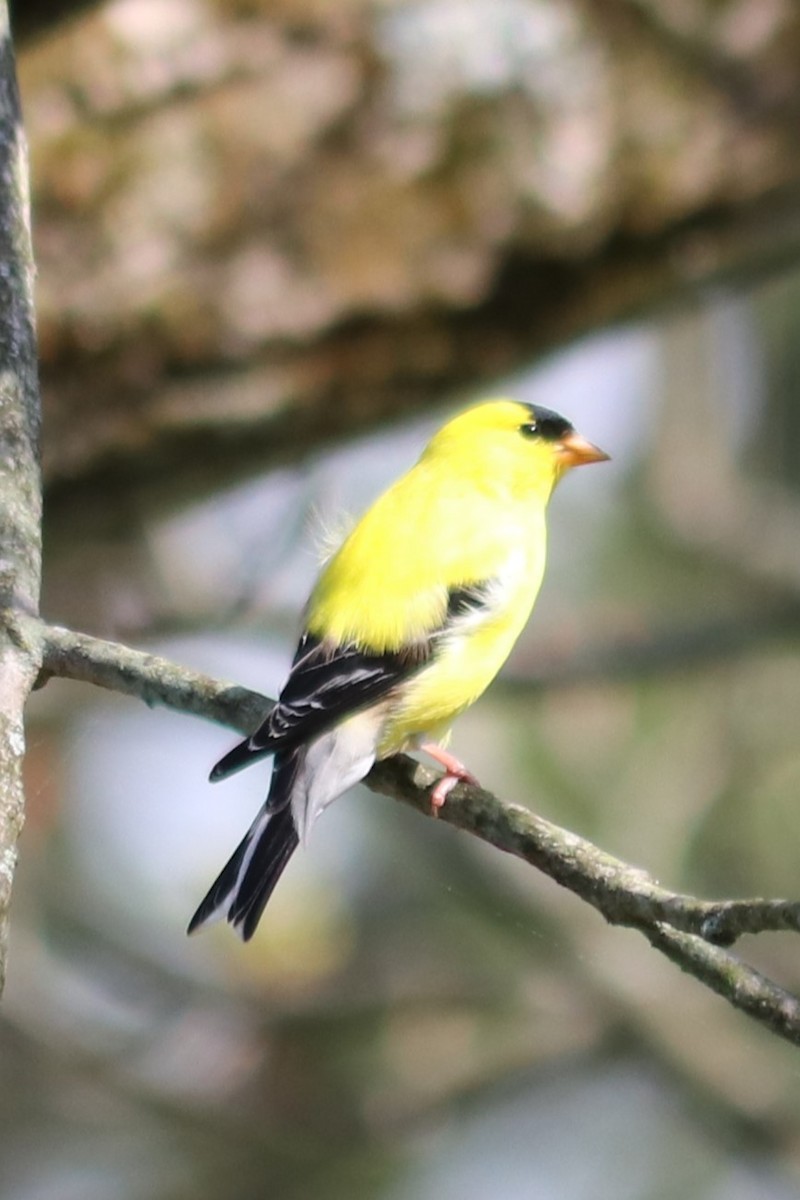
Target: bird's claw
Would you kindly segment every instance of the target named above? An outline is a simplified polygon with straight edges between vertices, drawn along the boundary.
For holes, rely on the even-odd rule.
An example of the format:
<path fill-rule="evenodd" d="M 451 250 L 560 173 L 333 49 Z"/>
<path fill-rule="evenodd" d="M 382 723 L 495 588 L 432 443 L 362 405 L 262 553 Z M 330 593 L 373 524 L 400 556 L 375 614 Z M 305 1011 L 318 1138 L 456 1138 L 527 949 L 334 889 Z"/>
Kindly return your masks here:
<path fill-rule="evenodd" d="M 424 742 L 418 747 L 445 768 L 445 773 L 433 788 L 431 795 L 432 816 L 436 817 L 443 806 L 450 791 L 461 781 L 479 787 L 477 778 L 456 757 L 434 742 Z"/>
<path fill-rule="evenodd" d="M 431 814 L 435 819 L 444 805 L 448 795 L 458 783 L 463 782 L 475 786 L 479 786 L 476 777 L 462 766 L 458 771 L 449 770 L 438 780 L 431 793 Z"/>

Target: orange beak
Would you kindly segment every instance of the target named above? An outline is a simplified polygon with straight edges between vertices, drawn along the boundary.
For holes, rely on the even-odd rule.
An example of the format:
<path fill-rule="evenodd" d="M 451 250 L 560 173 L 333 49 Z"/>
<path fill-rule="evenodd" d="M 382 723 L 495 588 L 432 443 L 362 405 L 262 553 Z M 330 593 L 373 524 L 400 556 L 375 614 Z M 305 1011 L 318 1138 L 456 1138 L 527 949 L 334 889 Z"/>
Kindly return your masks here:
<path fill-rule="evenodd" d="M 559 440 L 557 453 L 560 463 L 564 469 L 596 462 L 608 461 L 611 457 L 605 452 L 573 430 Z"/>

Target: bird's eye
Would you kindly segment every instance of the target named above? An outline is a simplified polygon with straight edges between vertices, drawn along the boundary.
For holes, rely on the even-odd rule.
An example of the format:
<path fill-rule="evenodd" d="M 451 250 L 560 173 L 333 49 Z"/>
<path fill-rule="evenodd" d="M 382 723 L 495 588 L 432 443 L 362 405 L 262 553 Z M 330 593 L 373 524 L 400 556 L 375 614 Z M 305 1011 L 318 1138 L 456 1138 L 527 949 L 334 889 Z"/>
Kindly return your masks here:
<path fill-rule="evenodd" d="M 537 435 L 539 431 L 538 425 L 536 421 L 533 421 L 520 425 L 519 430 L 524 437 L 532 437 Z"/>

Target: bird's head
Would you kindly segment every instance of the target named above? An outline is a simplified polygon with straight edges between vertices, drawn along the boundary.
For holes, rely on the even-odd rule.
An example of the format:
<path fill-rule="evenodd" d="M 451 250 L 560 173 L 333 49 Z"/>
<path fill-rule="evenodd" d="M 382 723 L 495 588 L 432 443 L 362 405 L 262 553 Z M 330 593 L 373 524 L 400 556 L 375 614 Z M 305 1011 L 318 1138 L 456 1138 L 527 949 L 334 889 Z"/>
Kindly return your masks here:
<path fill-rule="evenodd" d="M 609 456 L 578 433 L 567 419 L 546 408 L 506 399 L 498 399 L 470 408 L 450 421 L 435 434 L 425 452 L 424 458 L 433 458 L 439 463 L 449 462 L 455 470 L 473 480 L 478 487 L 507 488 L 517 497 L 532 496 L 546 502 L 554 486 L 566 471 L 575 466 L 607 460 Z"/>

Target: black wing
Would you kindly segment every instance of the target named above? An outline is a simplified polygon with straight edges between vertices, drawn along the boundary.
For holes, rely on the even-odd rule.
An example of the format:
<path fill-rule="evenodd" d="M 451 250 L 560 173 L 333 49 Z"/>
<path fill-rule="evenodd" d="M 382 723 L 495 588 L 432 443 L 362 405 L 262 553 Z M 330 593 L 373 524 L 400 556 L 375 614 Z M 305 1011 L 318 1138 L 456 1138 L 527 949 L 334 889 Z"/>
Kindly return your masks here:
<path fill-rule="evenodd" d="M 323 641 L 307 633 L 301 638 L 290 673 L 275 705 L 259 728 L 247 739 L 236 746 L 217 763 L 209 776 L 212 781 L 220 780 L 258 759 L 296 746 L 313 738 L 339 721 L 387 695 L 395 685 L 431 661 L 438 640 L 460 620 L 490 608 L 494 579 L 462 584 L 450 590 L 444 622 L 428 639 L 400 652 L 370 654 L 351 644 L 332 648 Z"/>
<path fill-rule="evenodd" d="M 305 634 L 300 641 L 290 673 L 275 705 L 259 728 L 220 760 L 211 772 L 211 781 L 220 780 L 257 759 L 281 750 L 289 749 L 314 737 L 347 716 L 369 705 L 384 696 L 411 671 L 421 668 L 431 657 L 432 643 L 425 643 L 406 651 L 395 653 L 369 654 L 352 645 L 332 649 L 310 634 Z"/>
<path fill-rule="evenodd" d="M 443 625 L 413 651 L 400 654 L 368 655 L 352 646 L 332 650 L 308 634 L 301 639 L 289 677 L 273 710 L 252 737 L 239 744 L 217 764 L 210 778 L 217 780 L 265 755 L 277 752 L 268 797 L 249 831 L 212 886 L 190 922 L 189 933 L 223 914 L 246 941 L 251 937 L 276 884 L 299 842 L 291 807 L 293 785 L 305 742 L 343 718 L 385 695 L 412 671 L 422 668 L 435 654 L 438 639 L 460 623 L 492 608 L 492 580 L 451 588 Z"/>

